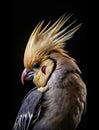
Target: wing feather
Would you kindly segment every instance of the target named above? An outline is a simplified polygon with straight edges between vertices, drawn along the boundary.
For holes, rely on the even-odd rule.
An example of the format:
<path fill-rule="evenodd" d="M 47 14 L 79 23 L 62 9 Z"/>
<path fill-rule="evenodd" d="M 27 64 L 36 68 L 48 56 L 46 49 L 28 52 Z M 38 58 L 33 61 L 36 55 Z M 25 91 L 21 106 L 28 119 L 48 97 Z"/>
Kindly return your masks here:
<path fill-rule="evenodd" d="M 15 122 L 13 129 L 14 130 L 29 130 L 29 127 L 35 123 L 39 117 L 41 110 L 41 105 L 42 93 L 39 92 L 39 90 L 38 92 L 36 88 L 32 88 L 34 89 L 30 90 L 24 98 L 23 100 L 20 108 L 16 119 Z"/>

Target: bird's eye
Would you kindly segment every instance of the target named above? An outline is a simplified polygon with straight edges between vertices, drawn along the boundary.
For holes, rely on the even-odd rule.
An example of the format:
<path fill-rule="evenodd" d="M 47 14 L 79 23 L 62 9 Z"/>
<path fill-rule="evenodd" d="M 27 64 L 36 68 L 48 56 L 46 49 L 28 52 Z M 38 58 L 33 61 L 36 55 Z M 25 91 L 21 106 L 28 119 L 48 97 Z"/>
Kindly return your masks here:
<path fill-rule="evenodd" d="M 40 68 L 40 64 L 41 63 L 37 62 L 33 64 L 33 69 L 36 69 Z"/>

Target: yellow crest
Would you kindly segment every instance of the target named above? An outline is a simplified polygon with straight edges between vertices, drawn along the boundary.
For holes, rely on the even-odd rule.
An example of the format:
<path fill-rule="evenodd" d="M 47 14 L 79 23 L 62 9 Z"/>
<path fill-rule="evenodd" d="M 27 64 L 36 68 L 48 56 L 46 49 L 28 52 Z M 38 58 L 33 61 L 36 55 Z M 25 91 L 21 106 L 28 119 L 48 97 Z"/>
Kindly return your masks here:
<path fill-rule="evenodd" d="M 50 53 L 55 51 L 60 53 L 65 56 L 67 56 L 65 49 L 64 51 L 64 46 L 66 43 L 66 41 L 73 37 L 73 34 L 80 28 L 81 24 L 80 24 L 73 28 L 68 31 L 67 31 L 71 26 L 72 25 L 74 24 L 76 20 L 74 21 L 63 29 L 61 29 L 64 24 L 68 21 L 71 16 L 72 15 L 68 15 L 66 16 L 65 15 L 61 16 L 54 24 L 52 24 L 49 28 L 50 22 L 42 29 L 42 28 L 44 21 L 44 20 L 37 25 L 33 31 L 30 37 L 25 50 L 24 57 L 24 66 L 27 68 L 31 68 L 31 65 L 35 62 L 41 61 L 50 54 Z"/>

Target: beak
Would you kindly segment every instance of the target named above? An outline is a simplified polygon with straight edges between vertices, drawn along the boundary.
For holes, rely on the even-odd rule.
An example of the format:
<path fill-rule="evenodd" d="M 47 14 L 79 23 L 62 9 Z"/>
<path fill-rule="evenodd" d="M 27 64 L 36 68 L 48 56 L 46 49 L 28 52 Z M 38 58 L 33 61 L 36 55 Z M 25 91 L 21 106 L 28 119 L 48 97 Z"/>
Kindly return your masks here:
<path fill-rule="evenodd" d="M 27 80 L 33 80 L 34 74 L 35 73 L 31 70 L 29 70 L 25 68 L 22 73 L 21 77 L 21 81 L 24 86 L 24 81 Z"/>

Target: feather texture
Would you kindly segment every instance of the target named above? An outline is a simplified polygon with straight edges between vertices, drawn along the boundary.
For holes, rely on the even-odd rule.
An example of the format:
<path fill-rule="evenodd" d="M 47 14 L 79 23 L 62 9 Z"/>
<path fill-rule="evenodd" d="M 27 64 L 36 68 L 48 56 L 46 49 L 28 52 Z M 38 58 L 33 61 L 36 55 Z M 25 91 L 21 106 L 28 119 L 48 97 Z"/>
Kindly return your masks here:
<path fill-rule="evenodd" d="M 25 67 L 30 69 L 33 63 L 37 61 L 42 61 L 42 57 L 44 61 L 44 57 L 45 59 L 51 52 L 55 51 L 61 53 L 63 55 L 68 57 L 68 54 L 67 56 L 65 49 L 64 51 L 64 46 L 66 43 L 66 41 L 73 37 L 74 33 L 80 28 L 81 24 L 80 24 L 73 28 L 69 30 L 69 28 L 77 21 L 75 20 L 63 29 L 61 29 L 64 24 L 69 20 L 72 15 L 67 15 L 66 18 L 64 14 L 63 16 L 62 16 L 53 24 L 49 27 L 50 21 L 42 30 L 43 23 L 44 25 L 44 20 L 37 25 L 33 31 L 29 39 L 25 50 L 24 57 L 24 65 Z"/>
<path fill-rule="evenodd" d="M 30 37 L 25 50 L 24 57 L 24 64 L 25 68 L 22 74 L 22 81 L 32 79 L 33 83 L 40 89 L 32 89 L 26 96 L 23 101 L 21 106 L 17 117 L 15 122 L 14 129 L 12 130 L 75 130 L 80 122 L 85 109 L 86 103 L 86 97 L 87 95 L 86 86 L 80 75 L 81 73 L 80 69 L 79 68 L 74 59 L 67 54 L 64 48 L 66 41 L 73 37 L 74 33 L 80 28 L 81 24 L 78 25 L 72 28 L 72 26 L 77 21 L 75 20 L 68 25 L 64 28 L 62 29 L 63 25 L 70 19 L 72 15 L 66 15 L 68 16 L 62 15 L 56 22 L 50 26 L 50 22 L 44 27 L 43 28 L 44 20 L 38 23 L 38 24 L 33 31 Z"/>
<path fill-rule="evenodd" d="M 31 89 L 33 90 L 29 90 L 31 91 L 27 93 L 29 94 L 27 94 L 22 102 L 22 104 L 19 111 L 14 125 L 13 130 L 29 130 L 30 127 L 35 123 L 38 118 L 41 111 L 41 102 L 42 94 L 36 90 L 36 88 Z"/>

